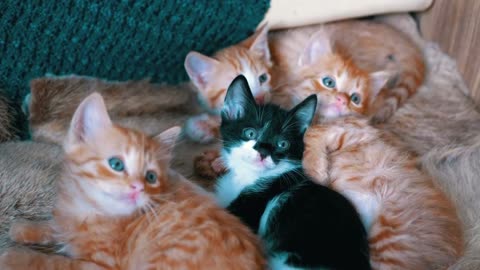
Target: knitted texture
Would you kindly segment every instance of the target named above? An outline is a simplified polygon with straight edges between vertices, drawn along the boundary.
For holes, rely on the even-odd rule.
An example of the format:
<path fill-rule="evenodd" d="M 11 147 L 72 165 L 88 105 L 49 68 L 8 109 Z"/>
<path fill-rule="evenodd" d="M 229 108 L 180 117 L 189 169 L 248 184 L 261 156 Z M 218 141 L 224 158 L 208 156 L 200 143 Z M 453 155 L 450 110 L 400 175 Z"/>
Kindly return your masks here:
<path fill-rule="evenodd" d="M 36 0 L 1 0 L 0 5 L 0 86 L 19 97 L 27 93 L 29 80 L 50 73 L 58 75 L 67 74 L 78 74 L 99 77 L 111 80 L 122 80 L 151 78 L 153 82 L 177 83 L 187 79 L 183 66 L 185 56 L 192 49 L 209 55 L 219 49 L 236 43 L 250 35 L 264 16 L 269 7 L 270 0 L 123 0 L 113 1 L 91 0 L 66 0 L 58 1 Z"/>

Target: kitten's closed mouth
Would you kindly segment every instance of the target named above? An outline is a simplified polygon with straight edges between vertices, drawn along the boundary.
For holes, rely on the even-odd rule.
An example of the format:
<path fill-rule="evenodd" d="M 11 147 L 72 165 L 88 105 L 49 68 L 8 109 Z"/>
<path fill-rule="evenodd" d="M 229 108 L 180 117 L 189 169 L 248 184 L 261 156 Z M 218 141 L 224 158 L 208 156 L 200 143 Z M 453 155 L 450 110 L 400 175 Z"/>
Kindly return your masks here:
<path fill-rule="evenodd" d="M 111 197 L 123 203 L 132 204 L 137 204 L 141 201 L 142 193 L 144 192 L 128 192 L 117 194 L 119 193 L 109 193 L 105 192 L 106 195 Z"/>
<path fill-rule="evenodd" d="M 275 165 L 273 161 L 270 156 L 264 158 L 263 159 L 259 157 L 253 161 L 254 164 L 261 169 L 272 169 Z"/>

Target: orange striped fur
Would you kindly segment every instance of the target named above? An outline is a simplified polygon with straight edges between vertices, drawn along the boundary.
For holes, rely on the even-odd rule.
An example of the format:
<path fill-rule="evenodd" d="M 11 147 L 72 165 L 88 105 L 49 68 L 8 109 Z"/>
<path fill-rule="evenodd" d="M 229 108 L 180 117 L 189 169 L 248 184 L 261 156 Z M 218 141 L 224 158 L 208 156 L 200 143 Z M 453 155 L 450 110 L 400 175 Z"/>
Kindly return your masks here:
<path fill-rule="evenodd" d="M 303 164 L 306 171 L 320 184 L 327 185 L 341 193 L 351 200 L 357 208 L 368 231 L 371 250 L 371 260 L 373 268 L 378 270 L 391 269 L 419 270 L 430 269 L 445 269 L 456 261 L 462 253 L 463 243 L 460 223 L 452 203 L 435 185 L 430 177 L 417 168 L 416 156 L 400 148 L 397 139 L 391 135 L 369 126 L 367 120 L 346 117 L 320 125 L 313 126 L 305 135 L 305 148 Z"/>
<path fill-rule="evenodd" d="M 180 128 L 171 128 L 153 139 L 140 132 L 120 127 L 111 123 L 101 96 L 95 93 L 84 100 L 74 115 L 68 137 L 64 145 L 65 154 L 64 169 L 58 189 L 58 198 L 53 214 L 53 220 L 40 224 L 17 223 L 12 226 L 10 233 L 15 241 L 23 243 L 57 243 L 66 245 L 61 252 L 67 256 L 45 254 L 24 249 L 10 249 L 0 256 L 0 270 L 19 269 L 162 269 L 264 269 L 266 265 L 259 242 L 251 232 L 237 219 L 218 207 L 208 195 L 169 168 L 170 153 Z M 125 169 L 119 172 L 111 168 L 108 161 L 110 157 L 116 157 L 123 161 Z M 154 172 L 157 176 L 156 181 L 147 181 L 146 172 Z"/>

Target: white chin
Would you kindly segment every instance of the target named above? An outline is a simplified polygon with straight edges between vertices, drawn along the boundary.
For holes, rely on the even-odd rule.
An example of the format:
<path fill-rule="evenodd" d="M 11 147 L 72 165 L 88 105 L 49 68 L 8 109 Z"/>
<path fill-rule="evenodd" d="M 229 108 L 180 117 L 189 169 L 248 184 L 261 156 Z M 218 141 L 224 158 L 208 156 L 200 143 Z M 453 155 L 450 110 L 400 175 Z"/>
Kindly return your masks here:
<path fill-rule="evenodd" d="M 342 112 L 337 111 L 339 110 L 333 109 L 328 108 L 321 111 L 321 116 L 327 119 L 331 119 L 339 117 L 343 115 Z"/>

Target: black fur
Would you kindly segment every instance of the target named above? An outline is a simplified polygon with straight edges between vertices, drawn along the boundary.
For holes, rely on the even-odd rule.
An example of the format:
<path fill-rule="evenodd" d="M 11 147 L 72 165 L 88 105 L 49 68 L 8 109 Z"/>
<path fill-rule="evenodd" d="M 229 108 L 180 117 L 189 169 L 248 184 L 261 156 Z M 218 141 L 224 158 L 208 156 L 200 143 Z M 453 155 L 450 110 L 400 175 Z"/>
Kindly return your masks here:
<path fill-rule="evenodd" d="M 346 198 L 331 189 L 313 183 L 305 174 L 300 166 L 273 178 L 262 178 L 244 189 L 236 199 L 228 206 L 228 210 L 237 216 L 255 232 L 260 234 L 270 255 L 288 253 L 287 264 L 297 267 L 310 268 L 326 267 L 330 269 L 370 269 L 368 242 L 366 232 L 354 207 Z M 239 75 L 232 83 L 228 90 L 222 115 L 221 131 L 224 142 L 224 148 L 227 152 L 243 141 L 249 141 L 245 138 L 244 129 L 253 127 L 261 133 L 254 147 L 260 154 L 271 156 L 275 163 L 287 159 L 293 164 L 300 164 L 304 149 L 303 136 L 314 115 L 316 103 L 315 95 L 310 97 L 289 112 L 274 105 L 256 105 L 245 78 Z M 265 231 L 259 232 L 260 221 L 269 202 L 279 195 L 285 199 L 270 213 Z M 291 148 L 285 150 L 277 149 L 278 140 L 288 140 Z"/>

